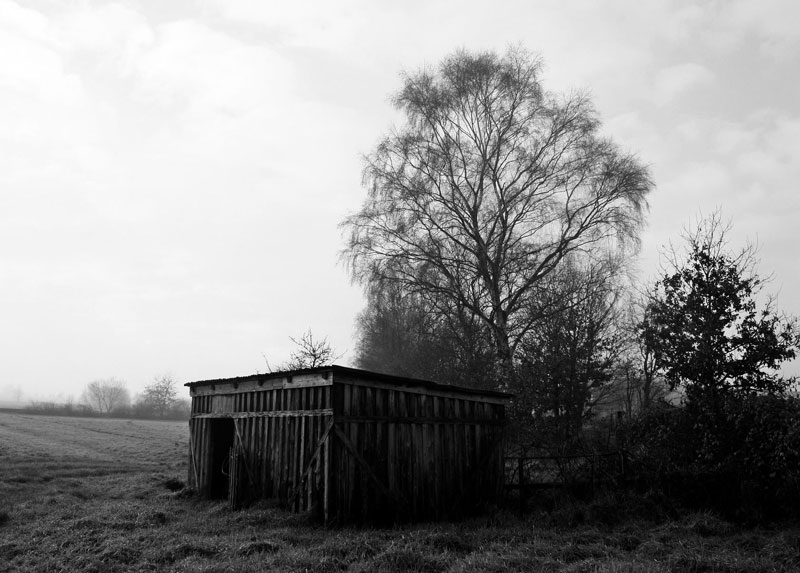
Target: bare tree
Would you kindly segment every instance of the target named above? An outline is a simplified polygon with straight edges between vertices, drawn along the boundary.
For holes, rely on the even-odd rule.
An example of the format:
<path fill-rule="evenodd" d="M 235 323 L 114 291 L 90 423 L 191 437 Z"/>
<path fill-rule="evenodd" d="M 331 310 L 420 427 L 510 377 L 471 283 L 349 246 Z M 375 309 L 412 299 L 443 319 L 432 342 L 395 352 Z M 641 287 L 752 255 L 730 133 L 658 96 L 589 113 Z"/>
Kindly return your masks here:
<path fill-rule="evenodd" d="M 83 394 L 83 401 L 94 410 L 101 413 L 108 413 L 130 404 L 130 396 L 124 381 L 113 378 L 91 381 L 86 387 Z"/>
<path fill-rule="evenodd" d="M 315 339 L 311 330 L 309 329 L 298 339 L 291 337 L 289 338 L 297 347 L 290 355 L 290 361 L 282 368 L 292 370 L 306 368 L 312 368 L 329 365 L 342 356 L 335 354 L 334 350 L 327 341 L 327 338 Z"/>
<path fill-rule="evenodd" d="M 21 384 L 10 384 L 3 387 L 3 392 L 8 398 L 10 400 L 17 403 L 21 403 L 23 399 L 24 393 Z"/>
<path fill-rule="evenodd" d="M 153 382 L 146 386 L 142 395 L 141 402 L 143 406 L 158 416 L 163 417 L 166 415 L 176 402 L 177 396 L 176 382 L 171 375 L 165 374 L 154 378 Z"/>
<path fill-rule="evenodd" d="M 403 129 L 392 131 L 366 159 L 364 179 L 369 194 L 360 211 L 342 221 L 349 240 L 343 255 L 355 280 L 367 285 L 377 280 L 393 280 L 447 308 L 462 308 L 482 322 L 490 333 L 496 357 L 504 373 L 512 370 L 516 349 L 539 317 L 530 313 L 547 277 L 571 254 L 591 257 L 600 252 L 635 245 L 651 182 L 648 172 L 633 155 L 622 153 L 613 142 L 598 135 L 600 120 L 586 95 L 557 96 L 544 91 L 540 81 L 540 61 L 519 50 L 510 50 L 503 56 L 459 52 L 443 61 L 435 73 L 424 71 L 404 76 L 404 85 L 393 101 L 408 119 Z"/>

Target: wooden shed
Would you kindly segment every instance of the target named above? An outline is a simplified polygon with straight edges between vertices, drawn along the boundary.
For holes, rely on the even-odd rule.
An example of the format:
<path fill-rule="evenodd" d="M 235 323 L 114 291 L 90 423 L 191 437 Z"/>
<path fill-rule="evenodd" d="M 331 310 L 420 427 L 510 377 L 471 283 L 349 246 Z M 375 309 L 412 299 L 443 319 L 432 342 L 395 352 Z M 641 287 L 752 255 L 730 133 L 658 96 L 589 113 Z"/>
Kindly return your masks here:
<path fill-rule="evenodd" d="M 497 498 L 502 488 L 505 405 L 510 395 L 374 373 L 335 365 L 324 367 L 187 383 L 191 394 L 189 482 L 204 496 L 229 499 L 233 507 L 259 498 L 273 498 L 296 511 L 315 511 L 327 522 L 386 522 L 440 519 L 460 515 Z"/>

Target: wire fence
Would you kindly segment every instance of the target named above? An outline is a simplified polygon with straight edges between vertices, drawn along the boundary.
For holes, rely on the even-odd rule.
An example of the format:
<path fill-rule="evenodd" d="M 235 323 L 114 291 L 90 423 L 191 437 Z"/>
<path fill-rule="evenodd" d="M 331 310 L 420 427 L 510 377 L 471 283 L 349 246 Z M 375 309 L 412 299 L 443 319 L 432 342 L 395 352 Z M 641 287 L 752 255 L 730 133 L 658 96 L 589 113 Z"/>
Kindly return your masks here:
<path fill-rule="evenodd" d="M 598 486 L 619 483 L 625 479 L 627 463 L 626 456 L 623 451 L 570 455 L 529 455 L 522 451 L 514 455 L 506 455 L 504 459 L 504 481 L 507 497 L 511 498 L 518 497 L 520 512 L 524 513 L 528 500 L 535 491 L 548 488 L 587 488 L 592 491 Z"/>

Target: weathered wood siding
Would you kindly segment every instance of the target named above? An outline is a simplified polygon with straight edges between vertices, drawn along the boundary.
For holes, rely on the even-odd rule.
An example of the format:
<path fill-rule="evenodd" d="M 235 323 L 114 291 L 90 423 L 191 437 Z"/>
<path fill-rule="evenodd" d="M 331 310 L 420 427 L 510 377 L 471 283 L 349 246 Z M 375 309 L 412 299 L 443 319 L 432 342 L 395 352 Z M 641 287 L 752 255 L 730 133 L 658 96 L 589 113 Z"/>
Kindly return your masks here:
<path fill-rule="evenodd" d="M 192 397 L 189 481 L 205 497 L 233 496 L 232 505 L 255 498 L 274 498 L 296 511 L 317 511 L 327 522 L 435 520 L 460 515 L 499 496 L 502 485 L 502 446 L 505 398 L 432 385 L 400 384 L 384 379 L 351 374 L 357 371 L 335 367 L 333 371 L 265 379 L 256 377 L 193 386 Z M 237 476 L 234 483 L 225 482 L 227 475 Z M 233 447 L 235 455 L 226 454 Z"/>
<path fill-rule="evenodd" d="M 240 480 L 235 486 L 241 499 L 274 498 L 298 511 L 310 510 L 320 501 L 324 502 L 325 481 L 329 474 L 330 446 L 327 439 L 322 440 L 332 419 L 330 382 L 320 377 L 306 377 L 292 380 L 267 381 L 261 386 L 256 382 L 197 389 L 192 404 L 189 480 L 202 495 L 212 495 L 214 480 L 220 469 L 213 466 L 224 462 L 221 456 L 215 454 L 215 442 L 225 442 L 228 438 L 214 434 L 214 422 L 224 417 L 232 420 L 230 441 L 239 449 L 243 466 L 238 473 Z"/>
<path fill-rule="evenodd" d="M 502 448 L 504 405 L 500 399 L 494 403 L 484 398 L 455 392 L 451 393 L 412 387 L 402 387 L 355 378 L 336 377 L 334 383 L 334 408 L 336 423 L 332 462 L 333 476 L 329 518 L 342 521 L 406 520 L 435 520 L 460 515 L 473 509 L 475 504 L 493 501 L 499 495 L 502 485 Z"/>

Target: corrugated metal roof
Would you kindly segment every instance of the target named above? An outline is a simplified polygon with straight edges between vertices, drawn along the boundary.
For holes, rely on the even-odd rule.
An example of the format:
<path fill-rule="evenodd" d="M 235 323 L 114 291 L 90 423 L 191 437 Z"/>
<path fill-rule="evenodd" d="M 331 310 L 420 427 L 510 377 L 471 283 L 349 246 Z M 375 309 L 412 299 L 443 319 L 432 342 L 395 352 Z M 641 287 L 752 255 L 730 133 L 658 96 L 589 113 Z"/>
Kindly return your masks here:
<path fill-rule="evenodd" d="M 339 375 L 362 377 L 390 383 L 399 386 L 414 386 L 437 390 L 510 399 L 514 395 L 507 393 L 438 383 L 428 380 L 397 376 L 358 369 L 336 365 L 330 365 L 320 367 L 254 374 L 236 377 L 189 382 L 183 385 L 191 388 L 214 384 L 239 382 L 247 380 L 265 380 L 305 374 L 313 374 L 327 372 L 332 372 L 334 376 Z"/>

